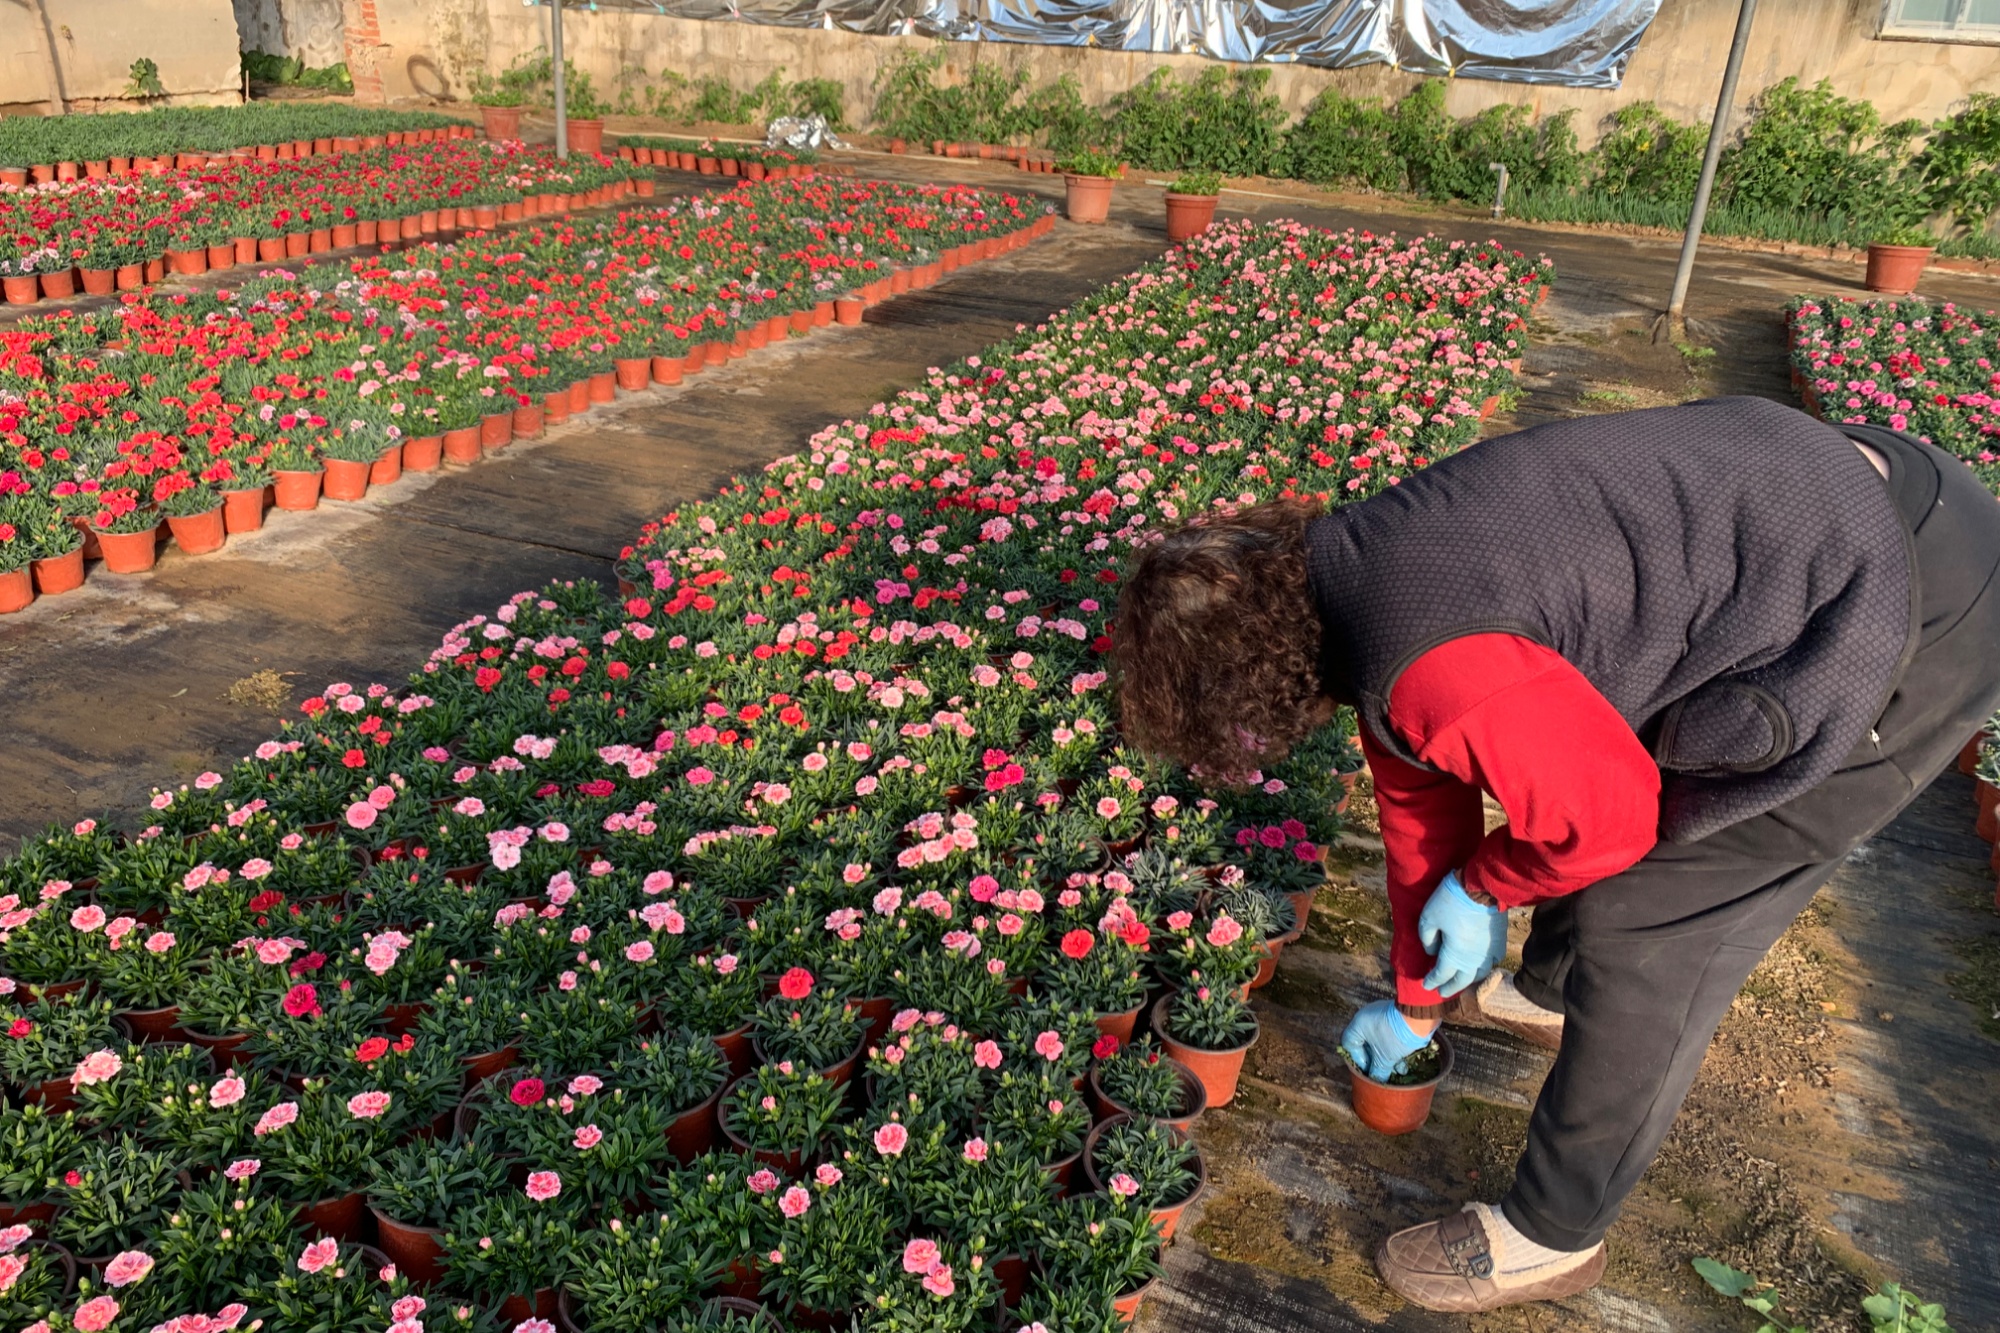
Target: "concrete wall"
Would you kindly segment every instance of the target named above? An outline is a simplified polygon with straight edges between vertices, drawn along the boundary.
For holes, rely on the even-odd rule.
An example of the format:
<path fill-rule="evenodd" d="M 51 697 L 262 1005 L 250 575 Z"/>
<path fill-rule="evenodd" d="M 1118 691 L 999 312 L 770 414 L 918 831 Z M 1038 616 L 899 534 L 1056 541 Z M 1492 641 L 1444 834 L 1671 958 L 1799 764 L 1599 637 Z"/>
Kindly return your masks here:
<path fill-rule="evenodd" d="M 1887 118 L 1938 117 L 1958 107 L 1972 90 L 2000 90 L 2000 46 L 1881 40 L 1875 37 L 1882 0 L 1762 0 L 1741 84 L 1745 98 L 1789 75 L 1831 79 L 1839 92 L 1872 100 Z M 606 90 L 614 90 L 621 72 L 674 70 L 691 79 L 719 71 L 745 89 L 781 67 L 788 78 L 831 78 L 845 84 L 850 120 L 866 117 L 874 75 L 900 48 L 929 46 L 929 39 L 870 37 L 841 32 L 679 19 L 609 8 L 566 11 L 565 31 L 570 57 Z M 1678 118 L 1700 122 L 1710 115 L 1739 0 L 1666 0 L 1617 91 L 1589 90 L 1471 80 L 1454 80 L 1447 101 L 1454 114 L 1469 115 L 1496 103 L 1524 103 L 1540 114 L 1574 108 L 1580 134 L 1589 143 L 1605 115 L 1630 102 L 1652 99 Z M 383 91 L 389 97 L 463 97 L 475 70 L 499 71 L 516 55 L 546 43 L 549 9 L 512 0 L 371 0 Z M 1198 57 L 1026 45 L 949 43 L 947 77 L 960 78 L 975 60 L 1027 67 L 1035 84 L 1073 74 L 1090 103 L 1103 103 L 1163 66 L 1194 72 L 1213 63 Z M 1328 86 L 1359 96 L 1398 97 L 1416 80 L 1379 66 L 1337 72 L 1276 64 L 1271 86 L 1288 111 L 1296 113 Z M 291 9 L 320 0 L 238 0 Z"/>
<path fill-rule="evenodd" d="M 341 0 L 232 0 L 242 49 L 304 59 L 307 68 L 320 69 L 342 63 L 345 59 L 343 34 L 344 22 Z"/>
<path fill-rule="evenodd" d="M 113 109 L 124 100 L 131 62 L 143 57 L 154 61 L 172 104 L 225 104 L 239 101 L 241 88 L 236 16 L 229 0 L 0 0 L 0 113 L 46 114 L 52 110 L 49 61 L 53 50 L 61 96 L 70 111 Z"/>

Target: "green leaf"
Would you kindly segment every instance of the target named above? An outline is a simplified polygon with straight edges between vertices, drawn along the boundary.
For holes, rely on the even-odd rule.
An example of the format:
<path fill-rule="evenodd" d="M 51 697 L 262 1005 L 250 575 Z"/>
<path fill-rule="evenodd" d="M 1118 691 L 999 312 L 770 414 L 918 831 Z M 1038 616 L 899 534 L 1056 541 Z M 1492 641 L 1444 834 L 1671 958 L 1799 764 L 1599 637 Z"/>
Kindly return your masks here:
<path fill-rule="evenodd" d="M 1756 1285 L 1755 1279 L 1749 1275 L 1717 1260 L 1703 1256 L 1694 1258 L 1691 1262 L 1696 1272 L 1717 1292 L 1726 1296 L 1739 1299 Z"/>

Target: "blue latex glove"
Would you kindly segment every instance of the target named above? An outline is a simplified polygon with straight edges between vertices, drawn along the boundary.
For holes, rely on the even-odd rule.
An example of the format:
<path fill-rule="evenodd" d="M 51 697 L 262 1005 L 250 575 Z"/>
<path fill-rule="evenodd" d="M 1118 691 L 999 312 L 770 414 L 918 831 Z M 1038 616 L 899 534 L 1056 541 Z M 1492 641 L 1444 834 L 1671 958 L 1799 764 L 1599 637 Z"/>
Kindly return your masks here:
<path fill-rule="evenodd" d="M 1428 1044 L 1429 1038 L 1416 1035 L 1392 1000 L 1381 1000 L 1363 1006 L 1348 1023 L 1341 1040 L 1341 1046 L 1358 1066 L 1372 1079 L 1381 1083 L 1400 1070 L 1405 1059 Z"/>
<path fill-rule="evenodd" d="M 1445 875 L 1419 915 L 1418 932 L 1424 948 L 1437 962 L 1422 982 L 1425 987 L 1446 998 L 1485 978 L 1505 956 L 1507 940 L 1507 912 L 1503 909 L 1474 902 L 1466 893 L 1456 871 Z"/>

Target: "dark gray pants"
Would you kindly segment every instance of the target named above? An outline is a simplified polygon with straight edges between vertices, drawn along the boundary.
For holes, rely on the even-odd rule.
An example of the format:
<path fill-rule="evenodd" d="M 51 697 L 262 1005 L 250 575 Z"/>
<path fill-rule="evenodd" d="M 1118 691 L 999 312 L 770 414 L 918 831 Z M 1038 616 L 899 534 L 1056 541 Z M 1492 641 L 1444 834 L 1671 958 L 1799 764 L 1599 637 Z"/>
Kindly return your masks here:
<path fill-rule="evenodd" d="M 2000 505 L 1966 468 L 1937 450 L 1915 445 L 1892 456 L 1892 488 L 1906 498 L 1928 456 L 1937 466 L 1936 503 L 1914 510 L 1922 625 L 1918 648 L 1875 732 L 1825 783 L 1791 802 L 1692 844 L 1658 846 L 1630 870 L 1536 909 L 1517 984 L 1526 998 L 1565 1015 L 1564 1043 L 1532 1113 L 1528 1143 L 1502 1211 L 1519 1230 L 1539 1244 L 1573 1252 L 1600 1241 L 1661 1145 L 1731 1003 L 1749 974 L 1850 850 L 1889 823 L 1949 763 L 2000 703 Z"/>

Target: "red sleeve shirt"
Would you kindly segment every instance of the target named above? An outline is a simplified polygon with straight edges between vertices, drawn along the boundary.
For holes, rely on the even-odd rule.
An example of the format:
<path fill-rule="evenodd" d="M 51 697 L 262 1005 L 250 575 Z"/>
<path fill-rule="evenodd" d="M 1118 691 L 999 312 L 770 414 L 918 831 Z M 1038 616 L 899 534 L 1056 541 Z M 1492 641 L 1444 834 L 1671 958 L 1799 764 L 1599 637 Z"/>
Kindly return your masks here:
<path fill-rule="evenodd" d="M 1657 766 L 1623 718 L 1574 666 L 1552 650 L 1516 635 L 1491 633 L 1456 638 L 1424 654 L 1399 677 L 1390 695 L 1389 722 L 1409 751 L 1431 768 L 1420 768 L 1386 752 L 1364 726 L 1360 738 L 1372 772 L 1387 860 L 1387 883 L 1393 926 L 1391 957 L 1401 1003 L 1438 1004 L 1442 998 L 1420 985 L 1433 964 L 1417 936 L 1417 919 L 1444 873 L 1457 869 L 1466 887 L 1510 908 L 1568 894 L 1625 869 L 1645 855 L 1656 841 L 1660 779 Z M 1483 832 L 1482 789 L 1505 809 L 1509 823 L 1489 834 Z"/>

